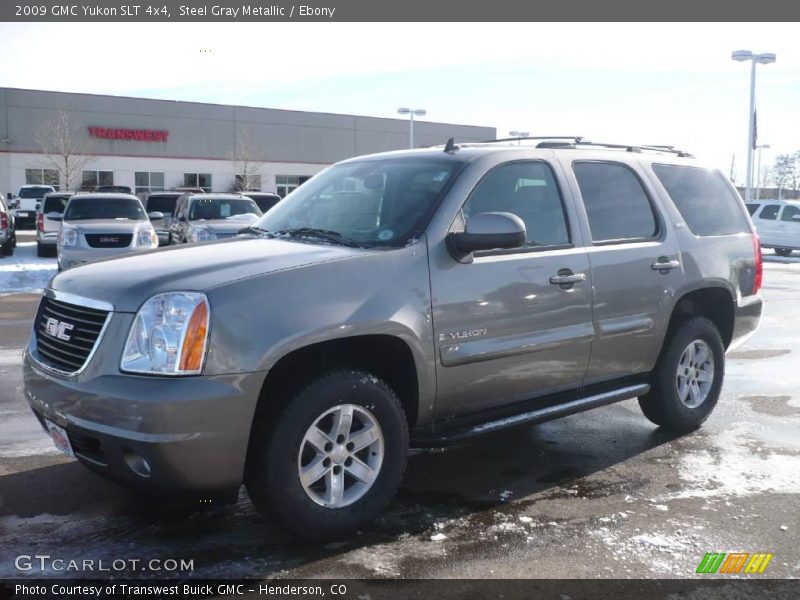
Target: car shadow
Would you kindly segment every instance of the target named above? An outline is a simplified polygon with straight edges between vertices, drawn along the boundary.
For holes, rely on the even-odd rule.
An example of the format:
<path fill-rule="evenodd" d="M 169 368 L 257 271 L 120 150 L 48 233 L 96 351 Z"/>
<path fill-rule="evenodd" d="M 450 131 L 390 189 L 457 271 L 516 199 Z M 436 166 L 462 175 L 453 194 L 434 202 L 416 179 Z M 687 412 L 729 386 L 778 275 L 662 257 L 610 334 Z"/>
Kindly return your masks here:
<path fill-rule="evenodd" d="M 69 558 L 169 557 L 194 559 L 194 577 L 271 577 L 292 568 L 294 576 L 325 572 L 324 563 L 357 550 L 370 550 L 398 540 L 418 537 L 426 542 L 442 523 L 460 519 L 479 529 L 488 525 L 497 513 L 534 515 L 550 521 L 553 502 L 599 497 L 623 500 L 651 482 L 643 475 L 622 475 L 614 466 L 651 451 L 675 439 L 647 422 L 629 402 L 535 426 L 510 430 L 455 447 L 411 452 L 402 487 L 390 507 L 371 525 L 345 539 L 327 543 L 310 543 L 298 539 L 255 511 L 243 489 L 236 504 L 206 507 L 139 494 L 102 479 L 74 461 L 0 477 L 0 532 L 0 546 L 12 551 L 47 552 Z M 355 564 L 350 575 L 360 577 L 372 575 Z M 60 573 L 72 577 L 92 576 L 93 573 Z M 0 576 L 15 576 L 2 570 L 0 566 Z M 627 469 L 623 472 L 642 473 L 637 469 Z"/>

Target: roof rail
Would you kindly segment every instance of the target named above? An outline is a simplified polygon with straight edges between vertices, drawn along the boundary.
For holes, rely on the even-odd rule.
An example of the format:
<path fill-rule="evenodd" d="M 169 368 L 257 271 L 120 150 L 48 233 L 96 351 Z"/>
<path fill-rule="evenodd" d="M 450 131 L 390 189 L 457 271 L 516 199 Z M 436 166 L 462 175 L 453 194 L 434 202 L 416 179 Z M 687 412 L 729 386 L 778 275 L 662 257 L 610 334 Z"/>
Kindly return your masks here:
<path fill-rule="evenodd" d="M 557 149 L 587 147 L 618 149 L 633 153 L 638 153 L 644 151 L 659 152 L 673 154 L 679 157 L 694 158 L 692 154 L 678 149 L 670 145 L 639 145 L 593 142 L 581 136 L 528 136 L 522 137 L 501 138 L 476 142 L 465 142 L 457 145 L 451 137 L 444 146 L 444 151 L 449 153 L 462 147 L 466 147 L 487 144 L 526 141 L 539 141 L 535 148 L 548 148 Z"/>
<path fill-rule="evenodd" d="M 581 136 L 527 136 L 523 137 L 519 137 L 501 138 L 489 140 L 485 140 L 480 142 L 475 142 L 473 143 L 483 144 L 509 142 L 532 140 L 571 140 L 574 142 L 579 142 L 585 139 Z"/>

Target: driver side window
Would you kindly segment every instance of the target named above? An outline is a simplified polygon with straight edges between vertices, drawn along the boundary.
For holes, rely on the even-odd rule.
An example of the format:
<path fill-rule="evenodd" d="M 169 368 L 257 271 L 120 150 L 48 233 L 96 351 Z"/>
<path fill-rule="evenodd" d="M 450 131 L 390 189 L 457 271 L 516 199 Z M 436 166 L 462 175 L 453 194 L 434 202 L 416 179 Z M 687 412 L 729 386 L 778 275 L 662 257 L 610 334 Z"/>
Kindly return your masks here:
<path fill-rule="evenodd" d="M 528 247 L 553 246 L 563 246 L 571 243 L 567 221 L 560 193 L 549 165 L 541 161 L 521 161 L 500 165 L 486 174 L 473 190 L 463 207 L 463 217 L 468 220 L 471 216 L 486 212 L 506 212 L 514 214 L 522 219 L 526 227 L 526 239 Z"/>

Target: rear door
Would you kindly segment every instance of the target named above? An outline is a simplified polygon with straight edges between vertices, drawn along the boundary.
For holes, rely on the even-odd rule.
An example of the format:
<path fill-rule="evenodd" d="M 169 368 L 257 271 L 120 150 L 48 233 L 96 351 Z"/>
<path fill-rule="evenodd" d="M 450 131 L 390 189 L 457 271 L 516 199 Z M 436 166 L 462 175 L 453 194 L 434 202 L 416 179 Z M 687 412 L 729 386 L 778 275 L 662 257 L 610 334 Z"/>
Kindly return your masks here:
<path fill-rule="evenodd" d="M 649 372 L 655 362 L 670 315 L 670 293 L 681 286 L 684 278 L 681 266 L 679 246 L 673 229 L 667 225 L 654 194 L 645 186 L 646 177 L 636 162 L 618 162 L 586 159 L 571 161 L 564 165 L 576 194 L 583 200 L 579 207 L 584 213 L 585 238 L 590 241 L 587 251 L 592 273 L 593 289 L 593 318 L 595 339 L 586 379 L 588 384 Z"/>
<path fill-rule="evenodd" d="M 771 246 L 775 245 L 779 245 L 780 232 L 778 218 L 781 211 L 781 204 L 777 203 L 765 203 L 755 215 L 753 221 L 762 244 Z"/>
<path fill-rule="evenodd" d="M 776 245 L 786 248 L 795 249 L 800 248 L 800 205 L 786 204 L 780 214 L 779 218 L 776 222 L 777 226 Z"/>

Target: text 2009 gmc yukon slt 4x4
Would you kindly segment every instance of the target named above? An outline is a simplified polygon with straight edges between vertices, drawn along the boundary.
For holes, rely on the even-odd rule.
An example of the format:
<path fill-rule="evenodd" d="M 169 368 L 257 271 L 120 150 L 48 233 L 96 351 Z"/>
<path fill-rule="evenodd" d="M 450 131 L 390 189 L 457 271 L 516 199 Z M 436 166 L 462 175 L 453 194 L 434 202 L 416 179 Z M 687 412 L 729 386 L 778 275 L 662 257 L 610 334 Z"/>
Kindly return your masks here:
<path fill-rule="evenodd" d="M 689 431 L 710 415 L 720 394 L 727 350 L 755 331 L 762 311 L 760 250 L 742 201 L 722 173 L 701 167 L 683 153 L 651 148 L 605 148 L 577 140 L 525 146 L 486 143 L 380 154 L 343 161 L 316 176 L 233 239 L 91 263 L 56 275 L 44 294 L 25 356 L 25 392 L 32 408 L 59 446 L 89 467 L 114 479 L 154 490 L 227 495 L 245 484 L 254 503 L 300 534 L 323 537 L 344 533 L 375 517 L 391 499 L 402 478 L 409 446 L 438 445 L 520 424 L 535 423 L 637 396 L 646 418 L 669 430 Z"/>

